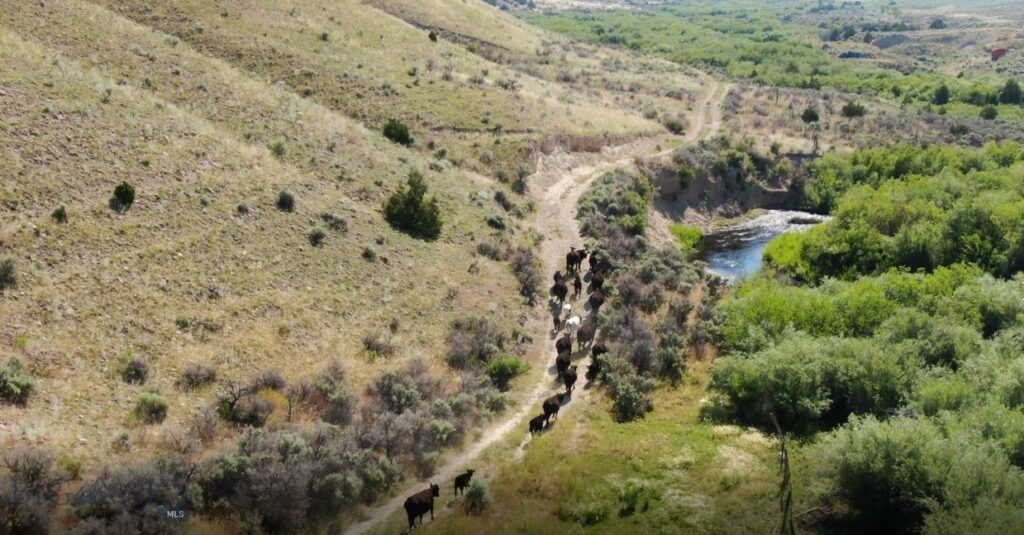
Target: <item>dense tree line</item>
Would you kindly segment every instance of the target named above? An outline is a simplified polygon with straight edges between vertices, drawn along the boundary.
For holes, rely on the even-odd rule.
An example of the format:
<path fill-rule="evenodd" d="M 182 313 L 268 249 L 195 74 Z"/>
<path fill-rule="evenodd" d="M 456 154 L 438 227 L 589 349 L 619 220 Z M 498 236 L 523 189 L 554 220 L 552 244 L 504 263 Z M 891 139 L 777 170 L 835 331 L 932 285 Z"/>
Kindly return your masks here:
<path fill-rule="evenodd" d="M 854 278 L 861 274 L 879 274 L 895 267 L 929 270 L 957 263 L 972 263 L 997 276 L 1007 277 L 1024 268 L 1024 146 L 1013 142 L 993 143 L 979 150 L 948 147 L 905 147 L 859 151 L 846 155 L 828 155 L 814 165 L 814 175 L 805 188 L 805 202 L 810 209 L 832 212 L 834 219 L 805 233 L 789 234 L 773 242 L 766 250 L 765 261 L 786 274 L 808 281 L 819 281 L 825 277 Z"/>

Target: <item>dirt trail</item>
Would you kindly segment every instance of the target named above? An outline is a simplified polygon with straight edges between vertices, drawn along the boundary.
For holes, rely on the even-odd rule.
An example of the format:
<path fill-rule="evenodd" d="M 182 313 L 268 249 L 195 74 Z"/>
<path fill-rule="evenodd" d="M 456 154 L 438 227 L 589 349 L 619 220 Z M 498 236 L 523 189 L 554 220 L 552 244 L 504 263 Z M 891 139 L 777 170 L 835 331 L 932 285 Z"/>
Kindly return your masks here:
<path fill-rule="evenodd" d="M 582 246 L 583 240 L 576 217 L 578 200 L 595 178 L 607 171 L 631 164 L 635 157 L 668 153 L 671 149 L 658 152 L 657 146 L 662 145 L 666 137 L 654 137 L 604 149 L 599 153 L 581 153 L 571 154 L 560 152 L 542 156 L 529 182 L 538 210 L 536 228 L 544 237 L 540 252 L 546 284 L 555 270 L 564 270 L 565 253 L 573 246 Z M 536 384 L 526 395 L 518 400 L 515 412 L 505 415 L 484 432 L 480 438 L 455 455 L 447 458 L 430 479 L 409 484 L 389 500 L 367 512 L 367 519 L 345 529 L 348 534 L 363 534 L 385 522 L 402 507 L 407 496 L 425 488 L 431 482 L 440 483 L 443 490 L 449 488 L 448 483 L 486 449 L 506 437 L 519 426 L 525 428 L 527 420 L 540 412 L 538 406 L 543 399 L 563 389 L 555 380 L 554 358 L 555 352 L 550 315 L 545 298 L 524 326 L 534 339 L 526 357 L 535 370 L 531 375 Z M 689 143 L 715 135 L 721 126 L 721 104 L 730 87 L 707 76 L 702 76 L 708 88 L 707 94 L 695 112 L 696 117 L 685 137 Z M 579 376 L 571 401 L 564 405 L 560 414 L 571 410 L 589 397 L 585 372 L 588 351 L 574 353 L 574 361 L 579 367 Z M 586 294 L 585 290 L 581 299 L 571 302 L 575 314 L 583 310 Z M 528 435 L 517 451 L 517 456 L 524 455 L 530 440 Z M 436 509 L 435 514 L 444 514 L 444 507 Z"/>

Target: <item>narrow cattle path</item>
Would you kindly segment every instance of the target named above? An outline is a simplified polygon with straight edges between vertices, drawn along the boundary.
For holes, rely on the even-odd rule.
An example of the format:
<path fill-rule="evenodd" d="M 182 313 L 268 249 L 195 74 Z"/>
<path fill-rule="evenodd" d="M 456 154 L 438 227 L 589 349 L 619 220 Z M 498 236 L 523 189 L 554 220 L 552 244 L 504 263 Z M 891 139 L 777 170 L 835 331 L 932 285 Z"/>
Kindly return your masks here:
<path fill-rule="evenodd" d="M 526 428 L 529 418 L 540 413 L 539 403 L 565 387 L 555 383 L 556 374 L 554 363 L 555 351 L 546 291 L 555 270 L 564 270 L 565 254 L 573 246 L 582 247 L 583 241 L 576 216 L 578 202 L 593 180 L 605 172 L 631 164 L 635 157 L 666 153 L 655 148 L 666 139 L 658 136 L 607 148 L 596 154 L 572 155 L 560 152 L 542 156 L 537 164 L 537 171 L 528 179 L 538 211 L 536 228 L 544 237 L 540 250 L 544 275 L 541 301 L 525 326 L 533 341 L 526 357 L 533 367 L 534 387 L 516 401 L 517 409 L 495 422 L 475 441 L 453 456 L 447 457 L 430 478 L 407 485 L 392 498 L 366 512 L 368 518 L 345 529 L 347 534 L 364 534 L 383 523 L 402 508 L 408 496 L 426 488 L 430 482 L 441 484 L 442 494 L 450 490 L 450 482 L 486 449 L 505 438 L 518 427 Z M 696 118 L 685 138 L 688 143 L 715 135 L 721 124 L 721 103 L 728 91 L 728 85 L 719 83 L 709 76 L 702 76 L 708 88 L 705 97 L 695 112 Z M 563 405 L 560 415 L 589 397 L 584 363 L 578 357 L 590 353 L 576 351 L 573 362 L 579 365 L 579 375 L 571 401 Z M 585 289 L 579 300 L 573 302 L 574 314 L 581 310 L 588 294 Z M 529 441 L 528 435 L 516 454 L 522 456 Z M 443 514 L 446 508 L 435 509 L 435 514 Z"/>

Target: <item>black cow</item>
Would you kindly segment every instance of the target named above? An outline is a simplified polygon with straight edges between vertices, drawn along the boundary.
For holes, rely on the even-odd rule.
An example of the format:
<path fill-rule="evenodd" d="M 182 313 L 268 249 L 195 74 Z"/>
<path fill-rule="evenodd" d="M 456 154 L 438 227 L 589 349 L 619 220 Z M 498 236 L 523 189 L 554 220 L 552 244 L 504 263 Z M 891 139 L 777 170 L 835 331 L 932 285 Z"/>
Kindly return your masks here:
<path fill-rule="evenodd" d="M 553 282 L 556 283 L 561 282 L 565 279 L 561 271 L 556 271 L 554 274 L 553 278 Z"/>
<path fill-rule="evenodd" d="M 434 498 L 439 496 L 439 485 L 431 483 L 429 488 L 425 490 L 408 497 L 403 506 L 407 512 L 410 530 L 414 528 L 417 518 L 422 525 L 422 518 L 425 513 L 430 511 L 432 521 L 434 518 L 433 512 Z"/>
<path fill-rule="evenodd" d="M 557 312 L 553 312 L 552 315 L 553 326 L 553 330 L 557 333 L 560 329 L 561 325 L 561 320 L 559 315 Z"/>
<path fill-rule="evenodd" d="M 470 481 L 475 471 L 476 470 L 470 469 L 464 473 L 455 477 L 454 485 L 455 495 L 459 495 L 460 489 L 464 495 L 466 489 L 469 485 Z"/>
<path fill-rule="evenodd" d="M 569 271 L 577 271 L 581 266 L 583 261 L 587 259 L 588 255 L 588 251 L 586 249 L 576 250 L 573 246 L 570 252 L 566 254 L 566 269 Z"/>
<path fill-rule="evenodd" d="M 601 361 L 595 358 L 589 365 L 586 373 L 586 377 L 588 381 L 594 381 L 598 376 L 600 372 L 601 368 Z"/>
<path fill-rule="evenodd" d="M 557 353 L 570 352 L 572 351 L 572 341 L 571 334 L 565 333 L 562 337 L 557 340 L 555 348 Z"/>
<path fill-rule="evenodd" d="M 603 271 L 599 270 L 594 273 L 591 278 L 591 288 L 594 290 L 601 290 L 605 281 L 605 275 Z"/>
<path fill-rule="evenodd" d="M 542 432 L 547 422 L 548 414 L 541 414 L 529 420 L 529 430 L 532 435 L 536 433 Z"/>
<path fill-rule="evenodd" d="M 597 324 L 589 319 L 584 322 L 577 331 L 577 339 L 578 347 L 582 348 L 593 342 L 596 334 Z"/>
<path fill-rule="evenodd" d="M 578 298 L 581 293 L 583 284 L 580 277 L 578 273 L 574 277 L 573 284 L 574 294 L 574 298 Z"/>
<path fill-rule="evenodd" d="M 560 393 L 546 399 L 543 404 L 543 408 L 545 415 L 545 422 L 550 421 L 551 417 L 556 417 L 561 407 L 562 402 L 567 394 L 565 393 Z"/>
<path fill-rule="evenodd" d="M 557 299 L 560 305 L 563 303 L 568 293 L 568 288 L 564 282 L 565 281 L 558 281 L 551 287 L 550 291 L 551 295 Z"/>
<path fill-rule="evenodd" d="M 558 354 L 555 361 L 557 370 L 559 375 L 564 374 L 569 367 L 571 363 L 571 353 L 567 351 Z"/>
<path fill-rule="evenodd" d="M 600 290 L 596 290 L 589 296 L 589 303 L 591 307 L 592 312 L 596 313 L 599 312 L 601 306 L 605 303 L 606 299 L 604 293 Z"/>
<path fill-rule="evenodd" d="M 605 354 L 609 351 L 606 344 L 604 341 L 600 341 L 593 344 L 591 351 L 592 355 L 595 359 L 601 355 Z"/>
<path fill-rule="evenodd" d="M 577 366 L 572 364 L 564 374 L 563 377 L 564 384 L 567 392 L 571 392 L 577 379 Z"/>

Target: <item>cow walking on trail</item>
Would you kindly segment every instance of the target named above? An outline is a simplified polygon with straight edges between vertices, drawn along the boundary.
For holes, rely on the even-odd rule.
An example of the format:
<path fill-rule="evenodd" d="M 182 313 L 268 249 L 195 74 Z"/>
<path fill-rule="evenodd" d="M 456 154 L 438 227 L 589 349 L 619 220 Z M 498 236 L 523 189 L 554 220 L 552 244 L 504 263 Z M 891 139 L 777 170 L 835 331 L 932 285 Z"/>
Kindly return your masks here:
<path fill-rule="evenodd" d="M 536 433 L 542 432 L 545 427 L 548 418 L 547 414 L 541 414 L 529 420 L 529 431 L 532 436 Z"/>
<path fill-rule="evenodd" d="M 563 375 L 569 367 L 571 363 L 571 354 L 569 351 L 565 351 L 558 354 L 555 362 L 557 371 L 559 376 Z"/>
<path fill-rule="evenodd" d="M 559 315 L 557 312 L 553 312 L 552 315 L 553 327 L 553 331 L 557 334 L 561 327 L 561 320 Z"/>
<path fill-rule="evenodd" d="M 577 380 L 577 366 L 572 364 L 564 374 L 563 377 L 564 384 L 567 392 L 572 392 L 574 385 Z"/>
<path fill-rule="evenodd" d="M 556 342 L 555 349 L 556 347 L 556 353 L 560 354 L 564 352 L 572 352 L 572 339 L 571 334 L 567 332 L 560 338 Z"/>
<path fill-rule="evenodd" d="M 455 478 L 454 485 L 455 495 L 458 496 L 461 489 L 462 494 L 465 494 L 465 490 L 469 485 L 471 479 L 475 471 L 476 470 L 470 469 L 464 473 L 459 475 Z"/>
<path fill-rule="evenodd" d="M 577 340 L 578 348 L 582 349 L 592 343 L 596 334 L 597 326 L 595 322 L 589 319 L 581 325 L 577 331 Z"/>
<path fill-rule="evenodd" d="M 591 349 L 591 353 L 595 360 L 600 356 L 607 353 L 608 349 L 606 344 L 604 340 L 594 343 Z"/>
<path fill-rule="evenodd" d="M 601 361 L 595 358 L 589 365 L 586 372 L 586 378 L 588 382 L 592 382 L 597 378 L 600 373 L 601 367 Z"/>
<path fill-rule="evenodd" d="M 582 282 L 578 272 L 574 275 L 573 286 L 573 291 L 574 289 L 573 298 L 575 299 L 579 298 L 581 294 L 582 290 Z"/>
<path fill-rule="evenodd" d="M 433 521 L 434 498 L 439 496 L 439 485 L 431 483 L 429 488 L 408 497 L 404 504 L 404 507 L 407 513 L 410 530 L 414 528 L 418 518 L 422 526 L 422 518 L 429 510 Z"/>
<path fill-rule="evenodd" d="M 560 306 L 564 303 L 565 299 L 568 294 L 568 288 L 564 282 L 565 281 L 558 281 L 551 287 L 550 292 L 553 297 L 556 298 Z"/>
<path fill-rule="evenodd" d="M 603 271 L 600 270 L 593 273 L 591 277 L 591 285 L 592 291 L 598 291 L 602 290 L 605 279 L 605 275 Z"/>
<path fill-rule="evenodd" d="M 543 408 L 546 418 L 545 422 L 549 422 L 553 418 L 557 418 L 557 414 L 561 407 L 563 401 L 567 395 L 567 393 L 560 393 L 546 399 L 543 404 Z"/>
<path fill-rule="evenodd" d="M 589 303 L 591 307 L 591 311 L 596 314 L 598 313 L 601 307 L 605 303 L 606 299 L 603 292 L 600 290 L 596 290 L 589 296 Z"/>
<path fill-rule="evenodd" d="M 562 282 L 564 279 L 564 277 L 561 271 L 556 271 L 553 276 L 553 282 L 556 283 Z"/>
<path fill-rule="evenodd" d="M 577 250 L 572 246 L 570 252 L 566 254 L 566 267 L 567 271 L 574 272 L 579 270 L 583 262 L 588 256 L 588 251 L 584 249 Z"/>

